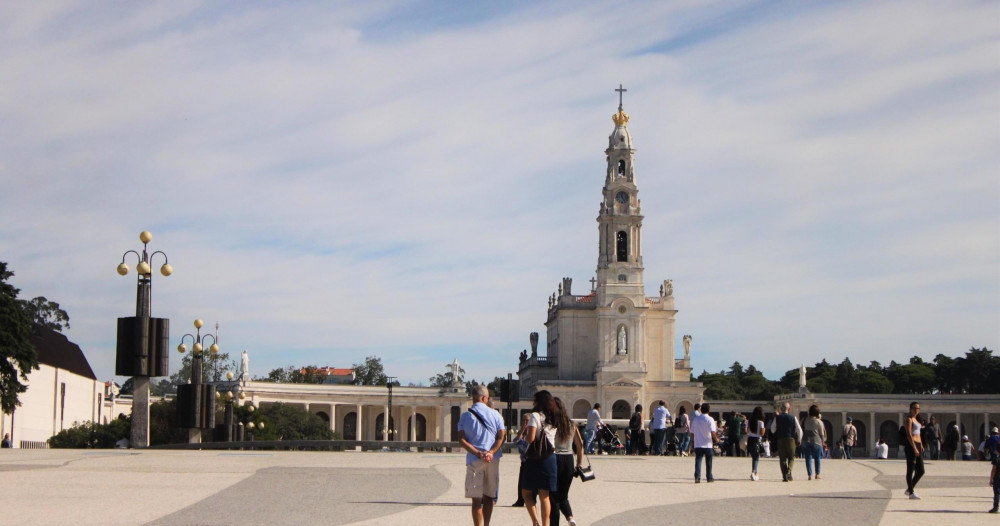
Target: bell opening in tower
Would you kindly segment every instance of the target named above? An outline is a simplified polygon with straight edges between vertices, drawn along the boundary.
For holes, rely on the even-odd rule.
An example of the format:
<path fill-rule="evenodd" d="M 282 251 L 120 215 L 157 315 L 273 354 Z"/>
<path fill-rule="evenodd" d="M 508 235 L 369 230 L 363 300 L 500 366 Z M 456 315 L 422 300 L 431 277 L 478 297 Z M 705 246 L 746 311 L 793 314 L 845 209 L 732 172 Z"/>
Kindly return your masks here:
<path fill-rule="evenodd" d="M 618 162 L 617 173 L 619 178 L 625 178 L 626 164 L 624 160 L 619 160 Z"/>
<path fill-rule="evenodd" d="M 618 262 L 628 262 L 628 234 L 624 231 L 619 231 L 617 234 L 617 244 L 616 249 Z"/>

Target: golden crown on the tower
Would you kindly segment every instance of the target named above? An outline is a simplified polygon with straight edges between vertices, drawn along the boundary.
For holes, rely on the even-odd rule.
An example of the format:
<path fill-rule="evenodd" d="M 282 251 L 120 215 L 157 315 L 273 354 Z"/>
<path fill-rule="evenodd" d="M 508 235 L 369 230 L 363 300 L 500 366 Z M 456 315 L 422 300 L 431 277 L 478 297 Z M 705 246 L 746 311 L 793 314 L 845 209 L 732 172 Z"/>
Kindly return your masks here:
<path fill-rule="evenodd" d="M 617 113 L 612 116 L 614 123 L 618 126 L 624 126 L 628 123 L 629 119 L 629 115 L 622 110 L 620 108 Z"/>

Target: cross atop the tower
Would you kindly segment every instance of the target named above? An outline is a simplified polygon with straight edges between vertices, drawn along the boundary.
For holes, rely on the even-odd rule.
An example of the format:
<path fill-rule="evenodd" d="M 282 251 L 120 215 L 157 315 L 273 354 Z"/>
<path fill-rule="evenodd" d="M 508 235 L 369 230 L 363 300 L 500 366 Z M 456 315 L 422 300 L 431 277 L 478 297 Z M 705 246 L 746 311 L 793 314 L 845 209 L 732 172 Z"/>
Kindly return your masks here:
<path fill-rule="evenodd" d="M 623 88 L 621 82 L 618 89 L 613 90 L 619 93 L 619 111 L 622 111 L 623 107 L 622 104 L 622 100 L 623 92 L 627 91 L 627 89 Z"/>

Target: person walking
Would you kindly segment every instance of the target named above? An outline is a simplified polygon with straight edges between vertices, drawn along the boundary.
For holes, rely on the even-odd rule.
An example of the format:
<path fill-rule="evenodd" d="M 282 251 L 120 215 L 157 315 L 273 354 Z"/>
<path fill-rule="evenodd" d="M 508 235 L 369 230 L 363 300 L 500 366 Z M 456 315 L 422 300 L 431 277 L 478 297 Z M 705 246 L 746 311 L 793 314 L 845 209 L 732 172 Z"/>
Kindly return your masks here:
<path fill-rule="evenodd" d="M 585 432 L 585 449 L 587 454 L 594 454 L 594 449 L 595 439 L 599 430 L 604 426 L 604 424 L 599 411 L 601 407 L 601 403 L 595 403 L 588 414 Z M 596 443 L 600 446 L 601 441 L 598 439 Z"/>
<path fill-rule="evenodd" d="M 556 430 L 554 455 L 556 459 L 557 469 L 557 489 L 555 493 L 550 494 L 551 506 L 549 525 L 556 526 L 560 525 L 560 512 L 565 516 L 570 526 L 576 526 L 571 506 L 568 497 L 570 487 L 576 470 L 582 467 L 584 445 L 577 426 L 573 424 L 569 417 L 564 404 L 560 398 L 554 398 L 559 411 L 558 421 L 555 426 Z M 574 464 L 574 448 L 576 460 Z"/>
<path fill-rule="evenodd" d="M 643 408 L 641 404 L 637 404 L 629 422 L 629 441 L 627 454 L 632 455 L 638 455 L 642 453 L 645 446 L 644 441 L 644 422 L 642 412 Z"/>
<path fill-rule="evenodd" d="M 963 461 L 973 460 L 972 456 L 973 449 L 973 445 L 966 434 L 962 436 L 960 450 L 961 448 L 961 456 Z"/>
<path fill-rule="evenodd" d="M 701 413 L 696 417 L 692 418 L 690 426 L 694 443 L 695 459 L 695 483 L 701 483 L 701 460 L 705 458 L 705 472 L 708 483 L 714 482 L 712 467 L 714 452 L 714 447 L 719 441 L 716 422 L 709 414 L 710 404 L 705 402 L 701 407 Z"/>
<path fill-rule="evenodd" d="M 460 417 L 458 425 L 458 436 L 461 446 L 467 451 L 466 462 L 465 497 L 472 499 L 472 517 L 474 526 L 489 526 L 494 505 L 498 496 L 499 474 L 499 465 L 506 432 L 505 425 L 499 413 L 488 406 L 490 395 L 486 386 L 481 384 L 475 387 L 472 394 L 473 406 Z"/>
<path fill-rule="evenodd" d="M 690 444 L 690 420 L 686 412 L 686 408 L 681 405 L 675 424 L 676 434 L 678 441 L 678 451 L 680 452 L 680 456 L 688 456 L 688 452 Z"/>
<path fill-rule="evenodd" d="M 4 434 L 2 441 L 0 441 L 0 448 L 11 448 L 11 442 L 9 434 Z"/>
<path fill-rule="evenodd" d="M 940 455 L 942 439 L 942 432 L 940 426 L 937 421 L 935 416 L 931 416 L 929 423 L 926 427 L 926 438 L 925 443 L 931 460 L 938 460 Z"/>
<path fill-rule="evenodd" d="M 920 433 L 921 425 L 917 418 L 920 412 L 920 404 L 915 401 L 910 403 L 909 415 L 904 424 L 906 439 L 903 444 L 906 457 L 906 477 L 907 489 L 904 494 L 915 500 L 920 498 L 915 491 L 916 485 L 925 472 L 922 458 L 923 446 Z"/>
<path fill-rule="evenodd" d="M 779 464 L 784 482 L 793 481 L 792 470 L 796 453 L 796 447 L 801 444 L 802 434 L 802 429 L 797 419 L 790 414 L 790 402 L 783 402 L 779 408 L 779 414 L 772 419 L 770 429 L 773 439 L 773 444 L 777 451 L 779 458 Z"/>
<path fill-rule="evenodd" d="M 810 405 L 807 417 L 803 426 L 802 450 L 807 470 L 808 481 L 813 479 L 813 471 L 815 468 L 815 479 L 820 480 L 821 462 L 824 451 L 824 446 L 826 442 L 826 434 L 825 427 L 821 419 L 821 415 L 817 404 Z"/>
<path fill-rule="evenodd" d="M 522 416 L 521 426 L 514 441 L 518 448 L 520 460 L 516 501 L 510 506 L 515 507 L 524 507 L 524 502 L 522 494 L 524 475 L 524 465 L 525 459 L 524 452 L 527 447 L 527 443 L 524 438 L 526 432 L 530 414 L 526 413 Z"/>
<path fill-rule="evenodd" d="M 846 459 L 853 459 L 853 453 L 852 448 L 857 444 L 857 429 L 853 424 L 853 417 L 848 416 L 845 424 L 843 428 L 841 440 L 844 448 L 844 454 Z"/>
<path fill-rule="evenodd" d="M 747 449 L 752 461 L 752 469 L 750 477 L 751 481 L 758 481 L 759 477 L 757 472 L 760 456 L 763 449 L 761 439 L 765 432 L 765 425 L 762 407 L 758 406 L 754 408 L 748 421 L 748 434 Z"/>
<path fill-rule="evenodd" d="M 665 405 L 665 401 L 660 400 L 657 407 L 654 410 L 650 424 L 651 432 L 651 449 L 650 454 L 658 456 L 664 454 L 664 445 L 667 425 L 667 421 L 672 418 Z"/>
<path fill-rule="evenodd" d="M 541 458 L 526 457 L 522 497 L 533 526 L 548 526 L 551 510 L 550 494 L 557 490 L 557 468 L 555 455 L 549 454 Z M 536 439 L 548 441 L 550 450 L 554 450 L 556 429 L 551 423 L 558 422 L 560 417 L 559 410 L 550 392 L 545 389 L 535 393 L 533 406 L 526 429 L 525 439 L 530 446 Z M 537 493 L 537 509 L 536 506 L 536 491 Z"/>
<path fill-rule="evenodd" d="M 943 456 L 945 460 L 956 460 L 956 454 L 960 447 L 960 441 L 961 435 L 958 424 L 954 424 L 946 432 L 942 447 Z"/>

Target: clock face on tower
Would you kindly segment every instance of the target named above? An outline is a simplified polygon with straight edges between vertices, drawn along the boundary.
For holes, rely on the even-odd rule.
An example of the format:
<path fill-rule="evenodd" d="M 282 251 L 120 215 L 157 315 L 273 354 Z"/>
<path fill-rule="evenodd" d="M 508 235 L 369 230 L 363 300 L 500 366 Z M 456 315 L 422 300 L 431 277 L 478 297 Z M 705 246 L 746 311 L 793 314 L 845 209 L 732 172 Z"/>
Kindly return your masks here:
<path fill-rule="evenodd" d="M 618 192 L 616 195 L 616 199 L 618 203 L 623 204 L 623 205 L 628 203 L 629 201 L 629 197 L 627 193 L 623 192 Z"/>

